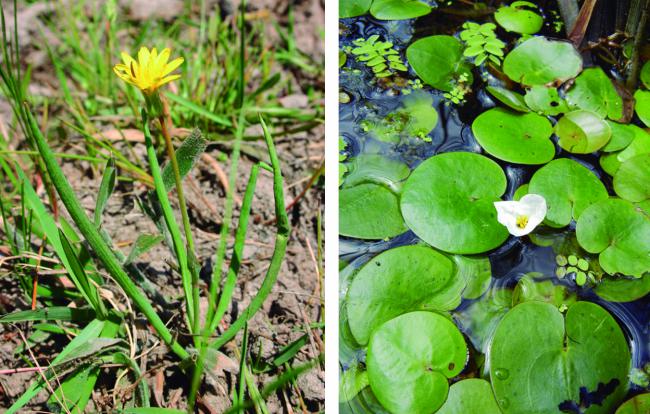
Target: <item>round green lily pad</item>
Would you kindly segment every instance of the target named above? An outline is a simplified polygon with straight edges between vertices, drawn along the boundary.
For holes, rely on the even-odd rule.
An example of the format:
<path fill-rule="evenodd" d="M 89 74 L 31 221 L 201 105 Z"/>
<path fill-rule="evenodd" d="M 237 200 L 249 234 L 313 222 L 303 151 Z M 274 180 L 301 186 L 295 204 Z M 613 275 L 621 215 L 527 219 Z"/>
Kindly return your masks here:
<path fill-rule="evenodd" d="M 645 414 L 650 413 L 650 393 L 638 395 L 627 401 L 618 408 L 615 414 Z"/>
<path fill-rule="evenodd" d="M 635 130 L 635 138 L 626 148 L 619 152 L 618 159 L 620 162 L 624 162 L 638 155 L 650 153 L 650 134 L 639 128 Z"/>
<path fill-rule="evenodd" d="M 346 18 L 359 16 L 367 13 L 373 0 L 339 0 L 339 18 Z"/>
<path fill-rule="evenodd" d="M 502 169 L 494 161 L 478 154 L 463 152 L 452 152 L 434 156 L 425 161 L 413 171 L 405 183 L 401 199 L 401 210 L 407 226 L 417 234 L 422 240 L 443 251 L 461 254 L 470 254 L 481 253 L 497 247 L 507 239 L 508 235 L 507 229 L 496 220 L 497 213 L 493 203 L 499 201 L 506 188 L 506 178 Z"/>
<path fill-rule="evenodd" d="M 343 188 L 339 191 L 339 235 L 363 239 L 382 239 L 392 237 L 402 233 L 407 230 L 401 215 L 399 205 L 399 197 L 385 186 L 373 183 L 365 183 L 353 187 Z"/>
<path fill-rule="evenodd" d="M 586 207 L 594 203 L 608 198 L 607 190 L 597 176 L 591 171 L 576 161 L 566 158 L 561 158 L 552 161 L 535 172 L 529 184 L 528 193 L 539 194 L 546 199 L 548 209 L 545 222 L 549 226 L 559 228 L 568 225 L 572 219 L 577 220 Z"/>
<path fill-rule="evenodd" d="M 616 172 L 620 167 L 621 163 L 618 159 L 619 152 L 615 152 L 607 154 L 601 154 L 599 161 L 600 166 L 605 172 L 611 176 L 614 176 Z"/>
<path fill-rule="evenodd" d="M 388 250 L 375 257 L 362 267 L 354 278 L 347 293 L 347 312 L 351 331 L 359 344 L 365 345 L 376 328 L 385 322 L 406 312 L 418 310 L 448 310 L 448 308 L 441 309 L 438 305 L 437 296 L 455 279 L 455 265 L 449 258 L 428 247 L 416 245 L 412 246 L 404 246 Z"/>
<path fill-rule="evenodd" d="M 610 414 L 625 395 L 631 357 L 626 338 L 614 318 L 602 307 L 590 302 L 577 302 L 569 306 L 565 318 L 556 306 L 546 303 L 532 301 L 517 305 L 502 319 L 495 333 L 490 350 L 490 377 L 497 400 L 504 414 L 535 413 L 558 413 L 560 404 L 573 402 L 581 406 L 581 387 L 585 387 L 589 392 L 595 392 L 599 386 L 612 383 L 615 387 L 614 392 L 608 395 L 600 405 L 592 404 L 585 412 L 591 414 Z"/>
<path fill-rule="evenodd" d="M 428 312 L 412 312 L 400 316 L 385 323 L 376 330 L 369 343 L 367 357 L 367 366 L 370 385 L 379 402 L 392 414 L 432 414 L 444 404 L 449 389 L 448 379 L 457 376 L 464 368 L 467 358 L 467 347 L 462 334 L 450 320 L 439 314 Z"/>
<path fill-rule="evenodd" d="M 507 31 L 523 34 L 535 34 L 542 28 L 543 22 L 543 18 L 537 12 L 537 7 L 534 3 L 527 1 L 515 1 L 509 6 L 502 6 L 495 12 L 494 16 L 497 23 Z"/>
<path fill-rule="evenodd" d="M 629 145 L 635 138 L 639 134 L 646 134 L 643 130 L 637 126 L 632 124 L 623 124 L 610 121 L 606 121 L 610 127 L 612 134 L 610 140 L 604 148 L 603 146 L 602 151 L 609 152 L 620 151 Z"/>
<path fill-rule="evenodd" d="M 435 414 L 468 414 L 472 413 L 491 414 L 502 414 L 496 402 L 490 383 L 482 379 L 471 378 L 460 381 L 454 384 L 450 387 L 448 396 L 444 405 Z"/>
<path fill-rule="evenodd" d="M 417 0 L 374 0 L 370 8 L 370 13 L 376 18 L 380 20 L 402 20 L 420 17 L 430 13 L 432 9 L 427 3 Z"/>
<path fill-rule="evenodd" d="M 532 113 L 522 114 L 516 113 L 500 108 L 494 108 L 480 114 L 474 121 L 472 125 L 472 130 L 479 144 L 484 148 L 486 152 L 504 161 L 522 164 L 543 164 L 552 160 L 555 154 L 555 147 L 550 138 L 553 131 L 552 125 L 545 117 Z"/>
<path fill-rule="evenodd" d="M 531 110 L 540 114 L 554 116 L 563 113 L 568 112 L 569 108 L 565 100 L 559 96 L 557 89 L 537 85 L 528 90 L 524 98 L 526 103 Z"/>
<path fill-rule="evenodd" d="M 555 127 L 555 132 L 559 139 L 559 145 L 564 149 L 572 153 L 583 154 L 591 153 L 598 150 L 606 145 L 611 137 L 611 129 L 609 125 L 596 114 L 590 111 L 578 110 L 565 114 L 558 122 Z"/>
<path fill-rule="evenodd" d="M 613 120 L 617 120 L 623 118 L 623 100 L 616 90 L 610 79 L 600 67 L 595 67 L 586 69 L 575 79 L 575 84 L 566 92 L 566 99 L 569 105 L 573 109 L 581 109 L 590 111 L 596 113 L 602 118 L 607 117 Z"/>
<path fill-rule="evenodd" d="M 594 291 L 597 295 L 606 300 L 612 302 L 628 302 L 636 300 L 645 296 L 650 292 L 650 275 L 646 275 L 640 278 L 605 278 L 595 287 Z"/>
<path fill-rule="evenodd" d="M 650 270 L 650 218 L 631 203 L 625 200 L 617 199 L 608 199 L 593 204 L 583 211 L 577 222 L 576 231 L 577 239 L 581 247 L 590 253 L 599 254 L 599 262 L 604 271 L 610 274 L 620 273 L 624 275 L 639 277 Z"/>
<path fill-rule="evenodd" d="M 578 75 L 582 69 L 582 59 L 571 43 L 562 41 L 554 41 L 541 37 L 532 37 L 518 46 L 507 55 L 503 63 L 503 69 L 506 75 L 514 81 L 529 86 L 563 82 Z"/>
<path fill-rule="evenodd" d="M 521 112 L 531 112 L 527 106 L 523 95 L 505 88 L 494 86 L 489 86 L 485 89 L 495 98 L 512 109 Z"/>
<path fill-rule="evenodd" d="M 471 71 L 471 66 L 464 60 L 463 53 L 463 45 L 457 38 L 446 35 L 437 35 L 423 38 L 416 41 L 407 48 L 406 55 L 409 63 L 417 74 L 424 82 L 433 87 L 447 92 L 453 89 L 456 80 L 461 76 L 465 76 L 467 79 L 466 83 L 471 84 L 473 77 Z"/>
<path fill-rule="evenodd" d="M 616 193 L 622 198 L 634 202 L 639 202 L 650 199 L 650 154 L 642 154 L 631 158 L 622 163 L 620 167 L 616 172 L 613 183 Z"/>
<path fill-rule="evenodd" d="M 650 127 L 650 91 L 637 90 L 634 95 L 635 101 L 635 111 L 640 120 L 647 126 Z"/>

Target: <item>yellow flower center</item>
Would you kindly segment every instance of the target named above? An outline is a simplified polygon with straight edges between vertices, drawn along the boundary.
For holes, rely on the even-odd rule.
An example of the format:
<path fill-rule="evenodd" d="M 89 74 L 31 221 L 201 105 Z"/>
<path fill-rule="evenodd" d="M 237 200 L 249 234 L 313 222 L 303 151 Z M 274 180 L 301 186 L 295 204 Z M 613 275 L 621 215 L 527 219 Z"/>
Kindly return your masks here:
<path fill-rule="evenodd" d="M 522 215 L 516 217 L 516 224 L 518 228 L 523 229 L 527 226 L 528 222 L 528 216 Z"/>

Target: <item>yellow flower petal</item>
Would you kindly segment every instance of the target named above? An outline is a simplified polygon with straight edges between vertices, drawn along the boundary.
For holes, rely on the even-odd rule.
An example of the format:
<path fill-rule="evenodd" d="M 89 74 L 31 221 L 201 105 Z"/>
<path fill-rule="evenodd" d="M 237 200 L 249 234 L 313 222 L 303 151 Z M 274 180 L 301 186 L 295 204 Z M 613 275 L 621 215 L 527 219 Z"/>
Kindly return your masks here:
<path fill-rule="evenodd" d="M 171 75 L 161 79 L 161 80 L 157 82 L 158 86 L 162 86 L 162 85 L 172 81 L 180 78 L 182 76 L 180 75 Z"/>
<path fill-rule="evenodd" d="M 166 76 L 170 73 L 176 69 L 184 62 L 184 58 L 180 57 L 167 64 L 166 63 L 164 70 L 163 70 L 161 75 L 162 77 Z"/>

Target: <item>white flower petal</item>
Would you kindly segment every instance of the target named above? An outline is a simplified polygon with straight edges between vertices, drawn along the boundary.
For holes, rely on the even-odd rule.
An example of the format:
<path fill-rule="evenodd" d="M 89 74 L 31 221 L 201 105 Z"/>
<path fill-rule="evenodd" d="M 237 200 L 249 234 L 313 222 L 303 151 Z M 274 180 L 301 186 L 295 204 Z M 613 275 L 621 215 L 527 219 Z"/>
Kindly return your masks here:
<path fill-rule="evenodd" d="M 518 237 L 528 234 L 534 230 L 544 219 L 547 211 L 547 207 L 545 199 L 541 196 L 536 194 L 528 194 L 522 197 L 520 201 L 505 201 L 495 202 L 494 205 L 497 211 L 497 220 L 506 227 L 511 234 Z M 519 227 L 517 220 L 522 216 L 526 218 L 527 222 L 523 228 Z"/>

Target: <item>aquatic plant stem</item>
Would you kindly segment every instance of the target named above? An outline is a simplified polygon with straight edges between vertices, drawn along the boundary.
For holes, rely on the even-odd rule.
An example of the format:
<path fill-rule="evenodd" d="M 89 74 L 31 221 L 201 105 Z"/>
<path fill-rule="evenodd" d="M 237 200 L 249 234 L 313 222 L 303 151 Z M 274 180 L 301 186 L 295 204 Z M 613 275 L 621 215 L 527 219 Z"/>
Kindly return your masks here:
<path fill-rule="evenodd" d="M 136 286 L 131 280 L 110 248 L 104 241 L 102 237 L 81 206 L 58 163 L 51 149 L 45 140 L 31 112 L 25 105 L 25 109 L 30 129 L 49 175 L 63 203 L 79 229 L 104 266 L 136 306 L 146 317 L 161 338 L 179 358 L 184 359 L 188 358 L 189 354 L 176 340 L 150 304 L 147 298 Z"/>

